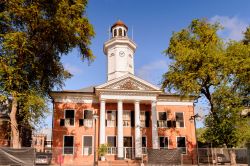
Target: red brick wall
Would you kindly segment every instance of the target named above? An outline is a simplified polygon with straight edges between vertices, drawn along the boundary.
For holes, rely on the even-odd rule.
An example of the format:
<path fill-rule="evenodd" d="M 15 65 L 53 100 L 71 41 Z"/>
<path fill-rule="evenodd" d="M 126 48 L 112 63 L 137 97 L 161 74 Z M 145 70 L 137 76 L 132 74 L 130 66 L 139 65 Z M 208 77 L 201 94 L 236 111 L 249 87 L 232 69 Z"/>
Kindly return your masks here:
<path fill-rule="evenodd" d="M 63 103 L 55 103 L 54 111 L 53 130 L 53 148 L 63 148 L 63 135 L 74 135 L 74 147 L 80 147 L 74 151 L 77 152 L 73 155 L 64 156 L 64 163 L 71 160 L 74 160 L 74 162 L 93 161 L 93 155 L 87 156 L 82 155 L 82 143 L 83 135 L 94 135 L 94 127 L 90 128 L 87 128 L 83 126 L 79 127 L 79 119 L 83 119 L 83 110 L 88 109 L 92 110 L 99 115 L 99 103 L 91 104 L 85 104 Z M 187 144 L 188 150 L 188 155 L 185 157 L 190 159 L 194 158 L 193 156 L 193 151 L 196 144 L 194 132 L 195 132 L 194 124 L 189 121 L 190 118 L 193 113 L 193 106 L 161 106 L 157 105 L 157 111 L 164 111 L 168 112 L 168 116 L 170 119 L 174 119 L 175 112 L 184 112 L 185 125 L 184 128 L 159 128 L 159 136 L 169 136 L 169 148 L 176 148 L 176 136 L 185 136 Z M 64 119 L 64 109 L 75 109 L 75 127 L 64 127 L 60 126 L 60 119 Z M 152 131 L 152 127 L 142 129 L 142 136 L 147 135 L 147 145 L 149 148 L 152 147 L 152 137 L 151 135 Z M 133 144 L 134 142 L 134 128 L 124 127 L 124 136 L 133 136 Z M 106 135 L 117 135 L 117 127 L 110 127 L 106 129 Z M 106 103 L 106 110 L 117 110 L 117 103 Z M 123 110 L 134 110 L 134 103 L 123 103 Z M 140 110 L 151 111 L 151 104 L 140 104 Z M 97 119 L 97 133 L 96 144 L 98 147 L 99 141 L 99 130 L 99 123 Z M 59 156 L 54 156 L 56 160 Z M 112 159 L 114 157 L 108 156 Z M 151 121 L 150 124 L 151 127 Z"/>

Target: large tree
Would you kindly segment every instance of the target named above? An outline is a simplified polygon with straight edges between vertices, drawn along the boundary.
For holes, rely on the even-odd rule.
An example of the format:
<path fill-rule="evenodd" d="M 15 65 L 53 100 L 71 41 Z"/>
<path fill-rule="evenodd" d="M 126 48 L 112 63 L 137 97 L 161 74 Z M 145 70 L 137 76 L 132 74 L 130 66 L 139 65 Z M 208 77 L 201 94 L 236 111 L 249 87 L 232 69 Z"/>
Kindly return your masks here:
<path fill-rule="evenodd" d="M 94 57 L 89 47 L 91 39 L 94 35 L 93 28 L 85 14 L 87 0 L 1 0 L 0 4 L 0 82 L 1 100 L 4 96 L 12 99 L 10 117 L 13 143 L 13 147 L 18 148 L 20 145 L 18 126 L 17 115 L 21 114 L 30 121 L 38 118 L 44 110 L 45 101 L 48 96 L 49 91 L 56 87 L 62 87 L 64 80 L 72 76 L 64 68 L 60 60 L 62 56 L 68 53 L 74 48 L 78 48 L 81 56 L 82 60 L 87 59 L 91 61 Z"/>
<path fill-rule="evenodd" d="M 169 46 L 165 52 L 173 61 L 169 69 L 163 76 L 163 87 L 180 93 L 184 95 L 194 95 L 198 98 L 204 98 L 208 101 L 210 108 L 208 117 L 205 124 L 209 130 L 206 130 L 207 135 L 214 145 L 221 146 L 225 144 L 229 147 L 237 146 L 242 140 L 246 138 L 244 134 L 239 135 L 239 132 L 243 130 L 242 126 L 249 128 L 245 120 L 240 116 L 245 104 L 249 102 L 250 82 L 250 57 L 249 36 L 249 28 L 245 33 L 245 39 L 239 42 L 233 41 L 225 42 L 217 35 L 217 31 L 222 27 L 217 23 L 213 24 L 204 19 L 197 19 L 192 21 L 189 27 L 173 34 L 171 38 Z"/>

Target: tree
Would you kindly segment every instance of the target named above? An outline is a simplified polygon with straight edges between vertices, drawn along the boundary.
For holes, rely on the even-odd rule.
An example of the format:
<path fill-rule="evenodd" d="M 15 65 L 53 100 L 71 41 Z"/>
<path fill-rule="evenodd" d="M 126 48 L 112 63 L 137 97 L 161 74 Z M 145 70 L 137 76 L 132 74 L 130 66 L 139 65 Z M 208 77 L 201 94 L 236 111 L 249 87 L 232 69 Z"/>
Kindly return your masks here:
<path fill-rule="evenodd" d="M 89 47 L 91 38 L 94 36 L 94 31 L 86 16 L 85 11 L 88 0 L 4 0 L 0 2 L 0 80 L 0 86 L 1 96 L 12 100 L 10 117 L 11 123 L 11 128 L 13 135 L 13 147 L 16 148 L 20 147 L 19 133 L 18 128 L 17 114 L 22 114 L 29 122 L 41 116 L 44 110 L 45 102 L 48 96 L 49 91 L 56 87 L 61 88 L 65 79 L 70 78 L 71 74 L 65 70 L 60 60 L 62 56 L 68 53 L 74 48 L 79 49 L 82 60 L 87 59 L 91 62 L 94 57 Z"/>
<path fill-rule="evenodd" d="M 220 38 L 217 34 L 217 32 L 221 27 L 218 23 L 212 24 L 203 19 L 197 19 L 192 21 L 189 27 L 173 34 L 170 40 L 169 46 L 165 52 L 174 62 L 170 66 L 169 70 L 163 75 L 163 79 L 162 86 L 170 91 L 173 90 L 183 95 L 194 95 L 198 98 L 203 97 L 208 101 L 210 108 L 209 114 L 205 124 L 207 128 L 205 133 L 208 139 L 218 146 L 225 144 L 229 147 L 237 146 L 246 137 L 238 133 L 243 129 L 242 126 L 249 128 L 245 120 L 240 115 L 245 103 L 249 101 L 250 79 L 250 48 L 248 44 L 249 42 L 249 28 L 245 33 L 245 37 L 243 41 L 231 41 L 227 43 Z"/>

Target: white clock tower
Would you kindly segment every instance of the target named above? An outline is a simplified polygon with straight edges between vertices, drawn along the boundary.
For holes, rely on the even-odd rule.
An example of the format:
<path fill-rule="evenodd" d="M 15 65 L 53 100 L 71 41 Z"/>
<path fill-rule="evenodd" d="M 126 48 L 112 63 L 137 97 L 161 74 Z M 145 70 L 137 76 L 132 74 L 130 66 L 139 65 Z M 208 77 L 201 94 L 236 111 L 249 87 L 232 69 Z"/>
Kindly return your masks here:
<path fill-rule="evenodd" d="M 119 20 L 111 27 L 111 31 L 112 37 L 111 39 L 104 43 L 104 52 L 107 57 L 107 62 L 108 60 L 107 67 L 107 77 L 108 81 L 115 79 L 129 73 L 134 74 L 134 52 L 135 54 L 136 45 L 127 35 L 128 28 L 123 22 Z"/>

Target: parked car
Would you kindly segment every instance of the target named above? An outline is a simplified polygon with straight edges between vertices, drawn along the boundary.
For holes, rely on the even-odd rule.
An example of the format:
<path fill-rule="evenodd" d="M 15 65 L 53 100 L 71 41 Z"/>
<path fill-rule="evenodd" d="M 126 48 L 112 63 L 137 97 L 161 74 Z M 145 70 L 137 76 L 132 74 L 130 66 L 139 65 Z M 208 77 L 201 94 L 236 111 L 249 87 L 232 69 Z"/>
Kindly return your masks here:
<path fill-rule="evenodd" d="M 46 165 L 50 164 L 50 160 L 48 156 L 46 155 L 37 155 L 35 161 L 36 164 L 39 165 Z"/>

